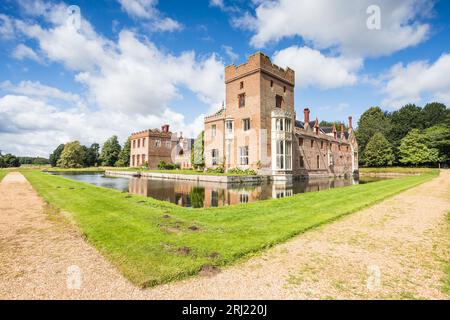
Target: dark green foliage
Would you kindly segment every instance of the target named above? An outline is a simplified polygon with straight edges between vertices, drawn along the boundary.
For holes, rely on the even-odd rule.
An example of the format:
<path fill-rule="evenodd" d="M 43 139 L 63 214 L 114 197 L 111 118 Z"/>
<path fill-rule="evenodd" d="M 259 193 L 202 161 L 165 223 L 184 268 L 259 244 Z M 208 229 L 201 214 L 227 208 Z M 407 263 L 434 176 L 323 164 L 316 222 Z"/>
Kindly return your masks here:
<path fill-rule="evenodd" d="M 384 112 L 378 107 L 372 107 L 365 111 L 362 115 L 358 122 L 358 127 L 356 131 L 356 135 L 358 143 L 359 149 L 359 161 L 363 164 L 365 163 L 364 152 L 367 144 L 372 137 L 375 133 L 379 132 L 386 136 L 389 131 L 391 126 L 390 121 Z"/>
<path fill-rule="evenodd" d="M 379 132 L 384 135 L 391 144 L 394 157 L 393 164 L 402 163 L 406 165 L 419 165 L 415 161 L 419 161 L 424 164 L 423 160 L 427 159 L 429 165 L 435 165 L 438 163 L 449 163 L 449 143 L 450 113 L 445 104 L 434 102 L 426 105 L 422 108 L 413 104 L 407 104 L 398 110 L 391 113 L 384 112 L 379 108 L 369 108 L 360 118 L 356 135 L 360 150 L 359 159 L 361 164 L 371 165 L 366 160 L 365 152 L 367 144 L 371 138 L 375 133 Z M 411 154 L 406 156 L 407 151 L 404 147 L 401 155 L 400 146 L 401 142 L 412 129 L 418 129 L 420 133 L 420 137 L 421 145 L 413 144 L 420 147 L 417 151 L 421 152 L 415 157 Z M 434 157 L 436 149 L 438 152 L 438 158 Z M 423 145 L 428 149 L 422 149 Z M 414 160 L 412 162 L 405 159 Z M 432 159 L 437 159 L 433 163 Z M 403 155 L 403 161 L 400 160 Z"/>
<path fill-rule="evenodd" d="M 164 161 L 160 161 L 157 166 L 159 170 L 171 170 L 180 169 L 180 165 L 179 164 L 167 163 Z"/>
<path fill-rule="evenodd" d="M 439 152 L 440 162 L 450 164 L 450 126 L 446 125 L 437 125 L 430 128 L 426 129 L 424 133 L 425 135 L 425 144 L 430 148 L 436 148 Z"/>
<path fill-rule="evenodd" d="M 86 156 L 85 161 L 85 166 L 88 167 L 94 167 L 99 165 L 100 163 L 100 157 L 99 150 L 100 152 L 100 147 L 98 143 L 94 143 L 88 148 L 85 147 Z"/>
<path fill-rule="evenodd" d="M 413 104 L 409 104 L 390 114 L 389 117 L 391 124 L 390 129 L 387 136 L 388 140 L 392 142 L 395 151 L 399 146 L 401 139 L 406 136 L 411 129 L 424 129 L 424 115 L 421 108 Z"/>
<path fill-rule="evenodd" d="M 439 124 L 444 124 L 445 121 L 449 119 L 450 113 L 445 104 L 434 102 L 432 103 L 428 103 L 422 110 L 423 116 L 423 120 L 424 128 L 428 128 Z"/>
<path fill-rule="evenodd" d="M 119 155 L 119 159 L 116 163 L 115 165 L 118 167 L 129 167 L 130 161 L 131 144 L 131 140 L 132 139 L 128 138 L 124 145 L 124 146 Z"/>
<path fill-rule="evenodd" d="M 44 158 L 40 157 L 18 157 L 21 165 L 46 165 L 50 164 L 49 159 Z"/>
<path fill-rule="evenodd" d="M 11 168 L 20 167 L 21 165 L 19 158 L 11 154 L 8 154 L 4 155 L 0 154 L 0 168 Z"/>
<path fill-rule="evenodd" d="M 59 160 L 62 152 L 64 148 L 65 145 L 64 144 L 60 144 L 53 152 L 49 157 L 50 164 L 52 167 L 56 167 Z"/>
<path fill-rule="evenodd" d="M 103 166 L 114 166 L 119 159 L 119 155 L 121 151 L 121 147 L 118 141 L 118 136 L 114 135 L 105 142 L 102 149 L 100 158 Z"/>

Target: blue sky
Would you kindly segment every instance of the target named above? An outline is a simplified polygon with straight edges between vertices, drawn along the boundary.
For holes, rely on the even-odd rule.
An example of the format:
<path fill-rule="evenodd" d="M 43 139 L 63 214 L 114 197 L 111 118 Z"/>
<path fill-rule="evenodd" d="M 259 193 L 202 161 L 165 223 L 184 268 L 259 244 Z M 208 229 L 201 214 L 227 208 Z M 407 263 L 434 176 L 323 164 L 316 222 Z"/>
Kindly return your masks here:
<path fill-rule="evenodd" d="M 223 67 L 232 63 L 241 64 L 255 51 L 263 51 L 282 67 L 289 66 L 296 71 L 295 108 L 300 116 L 304 107 L 310 107 L 313 117 L 318 116 L 320 120 L 345 120 L 351 114 L 356 120 L 368 107 L 377 105 L 390 112 L 409 102 L 421 105 L 431 101 L 450 103 L 450 1 L 407 0 L 403 1 L 329 0 L 308 1 L 304 0 L 199 0 L 193 1 L 171 0 L 125 0 L 85 1 L 3 0 L 0 5 L 0 150 L 21 155 L 48 155 L 58 144 L 77 139 L 83 143 L 102 142 L 114 133 L 124 140 L 131 132 L 170 123 L 173 129 L 192 136 L 201 131 L 203 116 L 217 109 L 224 100 Z M 66 11 L 70 5 L 78 5 L 81 14 L 78 21 Z M 366 21 L 373 18 L 380 28 L 369 29 Z M 367 8 L 372 5 L 379 7 L 379 16 Z"/>

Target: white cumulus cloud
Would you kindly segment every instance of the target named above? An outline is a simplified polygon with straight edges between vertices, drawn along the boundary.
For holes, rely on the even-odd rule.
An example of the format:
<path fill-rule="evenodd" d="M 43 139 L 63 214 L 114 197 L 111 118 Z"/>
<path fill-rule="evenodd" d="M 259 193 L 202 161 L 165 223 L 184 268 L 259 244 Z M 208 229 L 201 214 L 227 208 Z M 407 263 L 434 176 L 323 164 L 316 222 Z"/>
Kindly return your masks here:
<path fill-rule="evenodd" d="M 371 0 L 348 0 L 344 1 L 328 0 L 260 0 L 254 14 L 248 13 L 232 20 L 235 26 L 249 29 L 255 32 L 250 43 L 255 47 L 260 48 L 271 42 L 276 42 L 284 38 L 298 36 L 302 37 L 304 41 L 317 49 L 334 48 L 346 55 L 371 56 L 386 55 L 417 44 L 426 39 L 430 28 L 428 24 L 421 22 L 421 18 L 429 14 L 434 2 L 423 0 L 380 0 L 375 3 Z M 375 4 L 380 7 L 381 19 L 381 30 L 368 30 L 367 25 L 367 20 L 369 16 L 366 11 L 369 6 Z"/>
<path fill-rule="evenodd" d="M 147 20 L 151 22 L 149 27 L 154 29 L 156 31 L 174 31 L 182 29 L 182 24 L 177 21 L 173 19 L 168 17 L 164 17 L 161 13 L 156 7 L 158 3 L 158 0 L 118 0 L 123 10 L 129 15 L 134 18 Z"/>
<path fill-rule="evenodd" d="M 354 85 L 358 79 L 357 72 L 362 66 L 362 59 L 352 59 L 341 57 L 330 57 L 323 55 L 320 51 L 305 47 L 292 46 L 274 53 L 273 59 L 274 63 L 282 67 L 289 67 L 296 71 L 296 86 L 304 88 L 311 86 L 318 87 L 324 89 L 329 89 Z"/>
<path fill-rule="evenodd" d="M 18 60 L 20 60 L 29 59 L 37 62 L 41 62 L 41 59 L 35 51 L 31 48 L 23 44 L 19 44 L 14 50 L 12 53 L 12 57 Z"/>
<path fill-rule="evenodd" d="M 430 98 L 450 105 L 450 54 L 446 53 L 432 63 L 428 61 L 415 61 L 405 65 L 401 63 L 395 65 L 385 74 L 380 78 L 381 90 L 386 96 L 382 103 L 385 107 L 398 108 L 408 103 L 418 103 L 422 102 L 425 95 L 429 96 Z"/>

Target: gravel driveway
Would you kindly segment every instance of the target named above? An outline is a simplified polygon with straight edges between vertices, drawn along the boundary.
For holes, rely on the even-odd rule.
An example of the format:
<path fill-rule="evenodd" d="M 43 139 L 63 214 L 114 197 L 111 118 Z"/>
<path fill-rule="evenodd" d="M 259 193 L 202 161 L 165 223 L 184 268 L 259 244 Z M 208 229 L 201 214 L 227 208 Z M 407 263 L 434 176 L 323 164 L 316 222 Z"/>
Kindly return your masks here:
<path fill-rule="evenodd" d="M 244 262 L 224 269 L 214 276 L 199 276 L 182 281 L 144 290 L 137 288 L 130 283 L 90 245 L 86 243 L 76 229 L 64 218 L 48 209 L 21 173 L 9 173 L 0 185 L 0 299 L 242 299 L 386 299 L 399 298 L 448 299 L 442 292 L 443 262 L 449 260 L 449 231 L 446 217 L 450 209 L 450 171 L 442 171 L 438 178 L 335 222 L 310 231 Z"/>

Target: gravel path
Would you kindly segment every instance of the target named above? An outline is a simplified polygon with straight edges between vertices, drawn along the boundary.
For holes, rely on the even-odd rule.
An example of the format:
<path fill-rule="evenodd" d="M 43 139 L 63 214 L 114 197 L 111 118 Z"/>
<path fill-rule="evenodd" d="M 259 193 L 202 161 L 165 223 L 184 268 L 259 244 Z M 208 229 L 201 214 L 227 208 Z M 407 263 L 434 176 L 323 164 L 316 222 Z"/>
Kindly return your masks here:
<path fill-rule="evenodd" d="M 0 299 L 174 299 L 333 299 L 381 299 L 402 298 L 447 299 L 441 290 L 443 276 L 443 262 L 450 259 L 448 228 L 446 215 L 450 210 L 450 171 L 442 171 L 440 177 L 338 221 L 296 237 L 284 244 L 279 245 L 247 261 L 225 269 L 213 276 L 200 276 L 178 282 L 143 290 L 135 287 L 130 283 L 93 248 L 85 242 L 75 228 L 63 218 L 51 212 L 20 173 L 9 173 L 0 185 Z"/>

